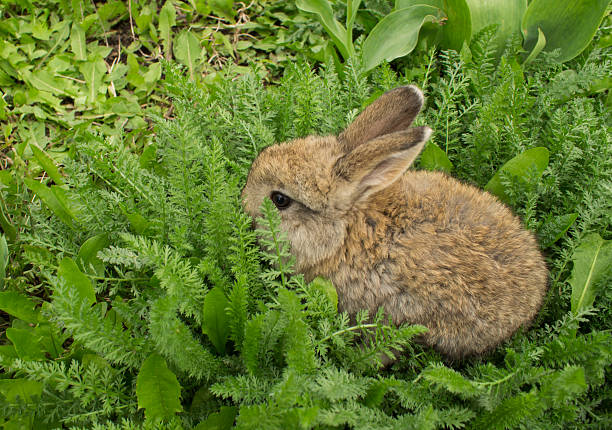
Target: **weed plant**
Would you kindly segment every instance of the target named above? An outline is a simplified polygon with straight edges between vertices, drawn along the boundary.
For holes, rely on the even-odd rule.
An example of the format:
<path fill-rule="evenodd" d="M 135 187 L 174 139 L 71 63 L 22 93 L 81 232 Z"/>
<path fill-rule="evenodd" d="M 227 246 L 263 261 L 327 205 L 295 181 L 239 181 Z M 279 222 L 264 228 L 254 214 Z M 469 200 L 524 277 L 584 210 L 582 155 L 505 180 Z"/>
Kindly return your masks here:
<path fill-rule="evenodd" d="M 590 91 L 594 82 L 612 74 L 611 52 L 593 49 L 564 69 L 545 58 L 523 70 L 510 50 L 498 63 L 487 49 L 486 32 L 466 52 L 432 55 L 429 66 L 407 78 L 383 66 L 366 79 L 348 67 L 341 81 L 330 64 L 314 72 L 306 63 L 290 66 L 277 86 L 263 86 L 257 68 L 239 77 L 230 67 L 214 85 L 194 84 L 175 66 L 165 65 L 165 87 L 174 98 L 174 119 L 156 118 L 156 142 L 137 155 L 127 149 L 125 133 L 103 138 L 95 129 L 75 129 L 69 137 L 70 152 L 60 173 L 49 166 L 40 181 L 31 180 L 30 166 L 23 162 L 0 174 L 4 233 L 7 240 L 8 262 L 0 296 L 0 368 L 0 422 L 7 428 L 214 428 L 291 429 L 296 428 L 417 429 L 456 428 L 602 429 L 612 427 L 609 378 L 612 359 L 609 271 L 604 270 L 595 285 L 587 285 L 591 300 L 579 309 L 571 306 L 577 264 L 576 252 L 594 232 L 609 240 L 612 211 L 612 167 L 609 108 L 603 94 Z M 258 232 L 240 206 L 240 192 L 253 158 L 267 145 L 312 133 L 338 133 L 368 103 L 383 91 L 408 82 L 422 86 L 429 100 L 419 122 L 434 127 L 433 142 L 449 157 L 455 177 L 482 187 L 506 161 L 532 147 L 546 146 L 551 156 L 544 174 L 530 185 L 503 177 L 509 204 L 531 230 L 544 237 L 550 222 L 568 214 L 577 214 L 568 230 L 542 241 L 551 272 L 549 295 L 531 330 L 521 332 L 487 356 L 453 363 L 410 340 L 424 329 L 416 326 L 389 327 L 382 312 L 372 317 L 362 312 L 352 326 L 347 315 L 338 313 L 335 289 L 322 278 L 308 284 L 294 271 L 275 208 L 267 202 Z M 380 353 L 403 350 L 396 363 L 386 369 L 379 366 Z"/>

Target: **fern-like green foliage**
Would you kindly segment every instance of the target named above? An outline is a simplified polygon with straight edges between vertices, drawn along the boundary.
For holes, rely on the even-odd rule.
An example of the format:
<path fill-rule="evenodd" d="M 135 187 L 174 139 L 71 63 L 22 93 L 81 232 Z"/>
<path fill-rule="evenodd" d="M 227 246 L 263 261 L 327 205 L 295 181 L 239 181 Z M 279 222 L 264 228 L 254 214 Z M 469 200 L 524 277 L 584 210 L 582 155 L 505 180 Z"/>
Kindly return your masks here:
<path fill-rule="evenodd" d="M 610 240 L 612 177 L 609 104 L 596 85 L 612 73 L 612 53 L 594 47 L 563 67 L 541 56 L 525 70 L 512 43 L 500 61 L 489 47 L 495 29 L 484 29 L 462 53 L 445 52 L 430 56 L 429 64 L 401 77 L 385 65 L 364 78 L 348 62 L 340 79 L 330 64 L 315 71 L 300 62 L 289 67 L 278 85 L 263 86 L 256 69 L 240 76 L 230 68 L 208 87 L 188 80 L 177 66 L 165 64 L 165 85 L 174 98 L 174 119 L 156 118 L 154 141 L 137 154 L 128 147 L 128 138 L 106 138 L 93 130 L 74 130 L 73 147 L 63 166 L 65 205 L 75 219 L 68 224 L 23 184 L 23 165 L 2 176 L 2 209 L 9 208 L 20 233 L 8 245 L 13 264 L 6 267 L 5 288 L 15 294 L 0 296 L 0 322 L 8 328 L 0 339 L 0 424 L 6 427 L 119 429 L 236 427 L 259 429 L 317 428 L 404 429 L 605 428 L 611 424 L 609 376 L 612 353 L 610 288 L 601 288 L 592 308 L 570 313 L 572 256 L 582 239 L 592 232 Z M 417 121 L 434 127 L 433 141 L 453 163 L 453 175 L 482 187 L 506 161 L 530 148 L 543 145 L 551 153 L 548 168 L 527 187 L 502 174 L 501 181 L 512 208 L 537 235 L 551 230 L 559 219 L 577 219 L 546 246 L 551 276 L 549 297 L 530 330 L 517 335 L 486 357 L 451 363 L 414 341 L 425 327 L 389 325 L 382 310 L 373 316 L 361 311 L 353 320 L 337 310 L 338 297 L 332 285 L 320 278 L 308 283 L 296 272 L 275 205 L 265 200 L 261 219 L 251 220 L 240 208 L 240 193 L 251 163 L 261 149 L 276 142 L 315 133 L 339 133 L 364 106 L 387 89 L 414 81 L 424 83 L 429 105 Z M 89 256 L 85 241 L 108 237 L 108 246 Z M 390 356 L 396 362 L 384 368 L 381 362 Z"/>

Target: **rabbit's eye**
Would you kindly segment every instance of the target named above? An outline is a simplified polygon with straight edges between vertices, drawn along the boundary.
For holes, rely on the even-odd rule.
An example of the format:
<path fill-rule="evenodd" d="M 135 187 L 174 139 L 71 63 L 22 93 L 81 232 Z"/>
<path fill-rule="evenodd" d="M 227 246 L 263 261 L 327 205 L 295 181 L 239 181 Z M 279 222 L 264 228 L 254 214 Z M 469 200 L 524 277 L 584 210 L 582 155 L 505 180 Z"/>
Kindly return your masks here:
<path fill-rule="evenodd" d="M 275 191 L 271 193 L 270 198 L 277 208 L 280 210 L 286 209 L 291 203 L 293 201 L 289 197 L 277 191 Z"/>

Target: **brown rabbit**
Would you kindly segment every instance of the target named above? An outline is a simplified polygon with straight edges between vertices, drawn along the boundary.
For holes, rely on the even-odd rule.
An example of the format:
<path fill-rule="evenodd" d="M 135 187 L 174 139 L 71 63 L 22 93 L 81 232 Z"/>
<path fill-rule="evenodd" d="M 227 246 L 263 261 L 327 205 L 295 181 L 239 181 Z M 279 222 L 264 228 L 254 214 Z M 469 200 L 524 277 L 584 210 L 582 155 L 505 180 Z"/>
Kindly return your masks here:
<path fill-rule="evenodd" d="M 340 309 L 354 315 L 362 308 L 374 313 L 381 305 L 395 323 L 421 324 L 429 328 L 422 341 L 451 358 L 459 358 L 485 352 L 507 339 L 521 326 L 528 325 L 540 307 L 547 285 L 547 270 L 534 236 L 522 228 L 520 220 L 492 195 L 437 172 L 407 171 L 431 135 L 429 127 L 408 128 L 423 105 L 423 94 L 415 86 L 404 86 L 387 92 L 365 109 L 340 136 L 306 137 L 266 148 L 253 163 L 242 196 L 246 211 L 255 218 L 264 199 L 269 196 L 280 211 L 282 229 L 287 232 L 298 269 L 308 281 L 319 275 L 331 280 L 337 289 Z"/>

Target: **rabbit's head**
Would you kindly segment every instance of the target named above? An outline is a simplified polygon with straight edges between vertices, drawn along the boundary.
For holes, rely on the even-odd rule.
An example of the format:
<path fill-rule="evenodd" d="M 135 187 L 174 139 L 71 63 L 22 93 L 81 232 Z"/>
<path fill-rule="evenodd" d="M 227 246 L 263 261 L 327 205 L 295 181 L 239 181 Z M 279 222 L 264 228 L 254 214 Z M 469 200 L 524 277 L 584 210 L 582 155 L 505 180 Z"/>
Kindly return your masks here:
<path fill-rule="evenodd" d="M 291 252 L 296 257 L 297 271 L 305 271 L 336 252 L 343 244 L 352 208 L 367 204 L 370 196 L 392 185 L 401 176 L 417 157 L 432 132 L 428 127 L 408 128 L 423 105 L 423 96 L 420 90 L 412 85 L 394 89 L 384 94 L 370 105 L 338 136 L 317 137 L 311 136 L 271 146 L 262 151 L 253 163 L 242 196 L 245 209 L 253 217 L 260 216 L 259 210 L 264 198 L 270 198 L 279 210 L 282 221 L 281 228 L 287 232 L 291 245 Z"/>

